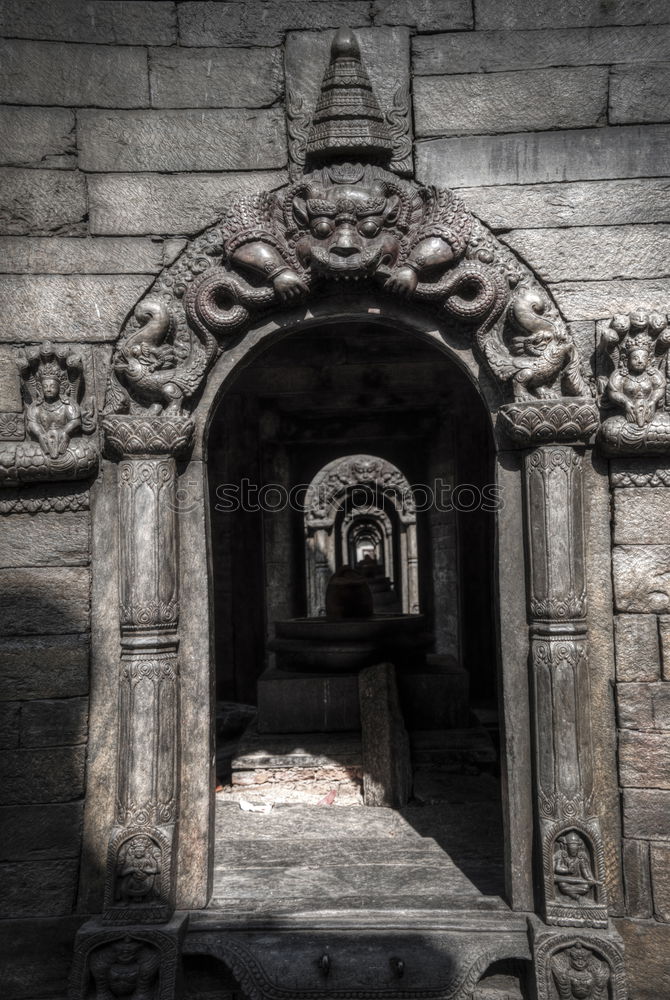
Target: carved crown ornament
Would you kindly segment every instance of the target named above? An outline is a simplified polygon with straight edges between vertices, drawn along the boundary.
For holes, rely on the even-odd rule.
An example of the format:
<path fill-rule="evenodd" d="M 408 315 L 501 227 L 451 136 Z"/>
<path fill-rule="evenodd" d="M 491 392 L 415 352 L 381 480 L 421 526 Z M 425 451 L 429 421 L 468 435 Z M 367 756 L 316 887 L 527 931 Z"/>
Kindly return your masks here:
<path fill-rule="evenodd" d="M 17 440 L 0 442 L 0 488 L 49 480 L 79 480 L 95 475 L 98 465 L 97 421 L 94 397 L 87 393 L 84 363 L 80 355 L 45 342 L 42 346 L 16 352 L 16 363 L 20 374 L 23 417 L 20 433 L 12 434 Z"/>
<path fill-rule="evenodd" d="M 509 437 L 522 444 L 551 440 L 586 440 L 596 429 L 599 417 L 591 386 L 582 375 L 577 349 L 552 299 L 532 274 L 471 215 L 461 200 L 449 190 L 422 185 L 401 176 L 400 159 L 405 163 L 402 96 L 390 114 L 382 114 L 365 69 L 354 32 L 343 28 L 335 36 L 316 108 L 309 125 L 292 98 L 289 127 L 294 169 L 289 186 L 234 199 L 225 208 L 220 222 L 190 243 L 178 260 L 161 274 L 124 327 L 112 361 L 105 406 L 107 432 L 118 438 L 120 425 L 140 416 L 157 426 L 188 413 L 217 355 L 231 347 L 261 314 L 299 304 L 335 288 L 341 298 L 364 285 L 436 312 L 466 337 L 501 389 L 501 423 Z"/>

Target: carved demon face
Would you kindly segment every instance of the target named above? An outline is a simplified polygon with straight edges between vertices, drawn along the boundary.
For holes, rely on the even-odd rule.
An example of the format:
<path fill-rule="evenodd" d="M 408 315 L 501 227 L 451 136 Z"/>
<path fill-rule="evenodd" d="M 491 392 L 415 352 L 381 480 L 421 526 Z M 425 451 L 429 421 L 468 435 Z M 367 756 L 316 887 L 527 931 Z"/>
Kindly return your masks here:
<path fill-rule="evenodd" d="M 294 217 L 302 233 L 297 240 L 296 249 L 302 263 L 306 267 L 334 279 L 355 280 L 369 276 L 382 267 L 393 267 L 399 252 L 399 238 L 393 227 L 400 209 L 400 200 L 396 195 L 386 196 L 380 188 L 357 185 L 334 185 L 330 187 L 310 190 L 306 198 L 296 197 L 293 204 Z"/>

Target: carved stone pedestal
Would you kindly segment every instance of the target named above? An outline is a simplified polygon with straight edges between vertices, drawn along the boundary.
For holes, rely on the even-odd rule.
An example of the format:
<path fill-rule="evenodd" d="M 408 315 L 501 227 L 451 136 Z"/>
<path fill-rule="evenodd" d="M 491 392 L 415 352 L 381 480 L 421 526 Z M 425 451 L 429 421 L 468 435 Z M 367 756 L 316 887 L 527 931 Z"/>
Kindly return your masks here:
<path fill-rule="evenodd" d="M 535 918 L 529 918 L 536 1000 L 626 1000 L 627 994 L 622 944 L 617 934 L 611 930 L 607 932 L 592 931 L 553 932 Z"/>
<path fill-rule="evenodd" d="M 122 928 L 111 928 L 101 921 L 93 920 L 84 925 L 78 934 L 70 982 L 69 1000 L 110 1000 L 121 997 L 131 1000 L 178 1000 L 184 995 L 181 973 L 181 955 L 189 914 L 175 913 L 169 922 L 161 925 L 135 925 Z"/>

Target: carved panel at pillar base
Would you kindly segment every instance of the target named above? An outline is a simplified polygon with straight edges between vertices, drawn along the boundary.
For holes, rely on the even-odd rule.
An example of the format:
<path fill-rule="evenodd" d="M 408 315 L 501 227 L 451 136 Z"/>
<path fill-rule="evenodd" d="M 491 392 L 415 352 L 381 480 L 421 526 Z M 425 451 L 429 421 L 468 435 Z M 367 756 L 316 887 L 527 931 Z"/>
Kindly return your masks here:
<path fill-rule="evenodd" d="M 195 425 L 190 418 L 176 415 L 167 417 L 115 415 L 107 415 L 102 420 L 106 448 L 111 457 L 118 458 L 129 456 L 170 455 L 174 457 L 186 457 L 192 446 Z"/>
<path fill-rule="evenodd" d="M 181 952 L 189 915 L 176 913 L 170 922 L 159 927 L 137 925 L 113 929 L 96 920 L 88 922 L 78 932 L 75 944 L 75 955 L 70 979 L 69 1000 L 108 1000 L 112 997 L 123 997 L 129 1000 L 179 1000 L 183 995 L 183 985 L 181 973 Z"/>
<path fill-rule="evenodd" d="M 592 817 L 584 820 L 577 818 L 552 821 L 540 820 L 540 828 L 543 846 L 543 872 L 545 907 L 545 919 L 548 925 L 581 927 L 608 928 L 607 898 L 605 884 L 605 857 L 598 820 Z"/>
<path fill-rule="evenodd" d="M 627 992 L 622 942 L 614 931 L 564 932 L 554 932 L 543 926 L 537 918 L 530 918 L 530 925 L 537 1000 L 627 1000 Z"/>
<path fill-rule="evenodd" d="M 565 397 L 557 399 L 543 399 L 510 403 L 501 407 L 499 411 L 500 424 L 506 435 L 514 442 L 526 446 L 554 442 L 586 442 L 596 432 L 599 422 L 598 408 L 594 400 L 588 397 Z"/>
<path fill-rule="evenodd" d="M 105 923 L 123 924 L 168 922 L 174 910 L 174 890 L 172 874 L 174 827 L 159 827 L 147 824 L 113 829 L 108 849 L 104 911 Z"/>

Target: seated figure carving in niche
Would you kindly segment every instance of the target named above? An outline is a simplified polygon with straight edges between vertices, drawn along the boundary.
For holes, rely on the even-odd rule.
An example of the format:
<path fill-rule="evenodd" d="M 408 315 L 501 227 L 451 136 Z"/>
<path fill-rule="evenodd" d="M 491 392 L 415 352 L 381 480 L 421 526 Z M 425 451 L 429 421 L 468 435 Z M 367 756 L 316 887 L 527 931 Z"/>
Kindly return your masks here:
<path fill-rule="evenodd" d="M 51 479 L 78 479 L 93 473 L 97 469 L 98 449 L 94 441 L 83 437 L 96 429 L 95 409 L 93 399 L 84 400 L 84 372 L 81 358 L 62 349 L 56 350 L 47 341 L 41 348 L 17 353 L 17 364 L 21 377 L 27 439 L 23 442 L 0 444 L 0 484 Z"/>
<path fill-rule="evenodd" d="M 154 949 L 141 941 L 134 941 L 131 937 L 127 936 L 111 945 L 95 952 L 91 960 L 91 972 L 97 988 L 97 996 L 103 1000 L 111 1000 L 115 997 L 123 997 L 129 1000 L 153 1000 L 156 994 L 157 979 L 160 967 L 160 956 Z"/>
<path fill-rule="evenodd" d="M 670 444 L 670 414 L 667 409 L 667 352 L 670 345 L 670 330 L 665 316 L 639 312 L 624 316 L 616 316 L 602 336 L 600 346 L 601 353 L 608 356 L 614 369 L 608 377 L 600 376 L 599 383 L 601 404 L 606 416 L 608 409 L 619 410 L 618 414 L 606 417 L 601 427 L 600 438 L 610 451 L 664 451 Z"/>
<path fill-rule="evenodd" d="M 134 837 L 121 848 L 117 866 L 118 886 L 116 896 L 126 904 L 144 904 L 160 897 L 158 881 L 161 872 L 160 857 L 160 850 L 148 836 L 139 835 Z"/>
<path fill-rule="evenodd" d="M 610 978 L 609 966 L 586 948 L 578 944 L 555 955 L 551 964 L 553 977 L 559 1000 L 606 1000 Z"/>
<path fill-rule="evenodd" d="M 560 893 L 575 902 L 593 900 L 595 887 L 598 883 L 594 876 L 588 851 L 584 842 L 576 831 L 572 830 L 557 839 L 554 854 L 554 871 L 556 887 Z"/>

